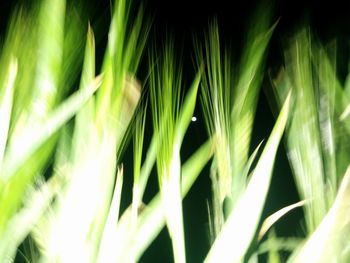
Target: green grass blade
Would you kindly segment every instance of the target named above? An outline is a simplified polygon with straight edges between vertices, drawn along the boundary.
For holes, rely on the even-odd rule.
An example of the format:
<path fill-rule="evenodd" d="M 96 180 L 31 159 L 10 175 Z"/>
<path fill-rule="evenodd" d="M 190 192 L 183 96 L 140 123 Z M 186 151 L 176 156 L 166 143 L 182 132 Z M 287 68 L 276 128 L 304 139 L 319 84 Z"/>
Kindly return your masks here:
<path fill-rule="evenodd" d="M 165 47 L 162 56 L 161 63 L 157 66 L 150 79 L 151 97 L 151 103 L 154 131 L 157 137 L 157 171 L 163 209 L 166 217 L 167 226 L 172 242 L 175 262 L 186 262 L 182 210 L 181 185 L 181 169 L 180 150 L 183 137 L 193 114 L 199 80 L 197 76 L 197 84 L 191 88 L 185 99 L 184 108 L 180 110 L 181 100 L 180 102 L 181 82 L 182 72 L 175 58 L 174 44 L 170 41 Z"/>
<path fill-rule="evenodd" d="M 273 253 L 280 251 L 284 251 L 291 252 L 295 251 L 298 247 L 303 242 L 303 238 L 288 237 L 290 238 L 278 238 L 274 235 L 276 234 L 270 234 L 269 232 L 269 235 L 268 239 L 260 244 L 258 249 L 258 253 L 260 254 L 269 253 L 273 250 Z"/>
<path fill-rule="evenodd" d="M 258 239 L 261 240 L 262 238 L 269 229 L 281 218 L 292 210 L 299 207 L 303 206 L 307 203 L 305 202 L 307 201 L 303 200 L 288 206 L 284 207 L 271 215 L 265 219 L 261 227 L 258 235 Z"/>
<path fill-rule="evenodd" d="M 312 233 L 327 212 L 329 200 L 327 196 L 326 183 L 328 179 L 324 169 L 324 160 L 321 143 L 323 139 L 320 128 L 318 112 L 318 99 L 320 98 L 315 87 L 313 76 L 311 56 L 312 52 L 311 45 L 311 37 L 310 32 L 306 30 L 302 30 L 291 43 L 290 48 L 285 54 L 286 64 L 286 80 L 282 80 L 282 84 L 276 87 L 276 92 L 280 93 L 279 98 L 281 98 L 285 89 L 291 89 L 295 100 L 294 110 L 291 117 L 287 135 L 288 145 L 287 151 L 297 187 L 301 200 L 311 200 L 304 208 L 306 222 L 307 232 Z"/>
<path fill-rule="evenodd" d="M 144 212 L 140 215 L 140 219 L 137 231 L 136 239 L 134 244 L 137 257 L 138 259 L 149 245 L 151 242 L 159 233 L 164 226 L 165 222 L 164 219 L 164 215 L 162 211 L 159 193 L 147 206 Z M 211 157 L 213 152 L 213 147 L 212 142 L 208 141 L 201 146 L 182 166 L 182 180 L 181 191 L 182 197 L 185 197 L 196 180 L 202 170 Z"/>
<path fill-rule="evenodd" d="M 91 98 L 87 102 L 78 112 L 75 119 L 75 124 L 73 136 L 72 140 L 73 160 L 79 160 L 81 152 L 85 152 L 89 150 L 91 145 L 87 142 L 91 142 L 95 129 L 93 124 L 95 116 L 95 96 L 91 96 Z M 95 45 L 93 32 L 90 26 L 88 28 L 86 45 L 85 50 L 84 62 L 82 72 L 79 89 L 82 91 L 88 88 L 88 84 L 94 80 L 95 76 Z"/>
<path fill-rule="evenodd" d="M 39 48 L 36 70 L 36 74 L 31 112 L 34 119 L 29 121 L 35 121 L 38 119 L 45 118 L 46 116 L 57 103 L 57 96 L 60 91 L 58 88 L 62 66 L 64 35 L 64 25 L 66 4 L 65 0 L 54 0 L 49 2 L 45 1 L 42 1 L 40 8 L 38 23 Z"/>
<path fill-rule="evenodd" d="M 0 88 L 1 95 L 0 100 L 0 118 L 1 122 L 0 133 L 0 170 L 1 168 L 4 155 L 8 138 L 12 108 L 13 103 L 14 85 L 17 73 L 17 59 L 11 59 L 8 67 L 6 80 L 4 82 L 5 86 Z"/>
<path fill-rule="evenodd" d="M 144 193 L 149 176 L 156 160 L 157 148 L 157 136 L 154 135 L 151 140 L 151 142 L 146 154 L 145 160 L 143 164 L 140 172 L 139 187 L 140 196 L 142 199 L 142 197 Z"/>
<path fill-rule="evenodd" d="M 118 240 L 120 233 L 117 232 L 117 223 L 119 219 L 119 213 L 121 197 L 123 180 L 123 168 L 118 169 L 116 185 L 115 187 L 113 196 L 106 223 L 103 232 L 100 244 L 100 248 L 96 262 L 98 263 L 111 262 L 118 262 L 116 261 L 118 254 L 118 247 L 121 247 L 121 244 L 118 244 Z M 124 233 L 125 235 L 128 233 Z M 132 257 L 132 255 L 129 256 Z"/>
<path fill-rule="evenodd" d="M 95 75 L 95 46 L 94 35 L 92 29 L 89 24 L 87 35 L 87 38 L 85 50 L 84 62 L 81 80 L 80 83 L 80 89 L 85 89 L 87 88 L 89 83 L 94 79 Z"/>
<path fill-rule="evenodd" d="M 143 148 L 144 138 L 146 119 L 146 109 L 147 103 L 140 111 L 136 117 L 135 125 L 134 144 L 134 166 L 133 164 L 134 170 L 134 176 L 132 200 L 132 218 L 133 226 L 137 226 L 136 225 L 138 214 L 138 209 L 142 202 L 142 198 L 144 189 L 145 188 L 145 184 L 140 185 L 140 179 L 142 159 Z"/>
<path fill-rule="evenodd" d="M 145 208 L 139 216 L 138 224 L 134 234 L 129 233 L 126 239 L 124 239 L 123 246 L 118 249 L 122 252 L 118 260 L 121 261 L 132 251 L 136 257 L 136 261 L 139 260 L 144 252 L 161 231 L 165 225 L 165 218 L 162 206 L 160 193 L 158 193 Z M 212 156 L 213 152 L 213 145 L 211 141 L 207 141 L 182 165 L 182 180 L 181 191 L 182 197 L 185 197 L 188 192 L 198 177 L 201 171 Z M 125 221 L 124 225 L 119 225 L 121 231 L 129 226 Z"/>
<path fill-rule="evenodd" d="M 203 63 L 203 56 L 206 63 L 205 73 L 202 80 L 202 105 L 207 128 L 210 136 L 215 136 L 217 143 L 216 151 L 211 171 L 213 194 L 211 213 L 213 218 L 211 227 L 214 237 L 219 234 L 225 219 L 229 214 L 247 185 L 247 164 L 249 155 L 253 124 L 263 72 L 265 53 L 276 24 L 270 28 L 270 14 L 264 10 L 264 17 L 256 14 L 255 21 L 260 20 L 248 33 L 248 37 L 245 43 L 238 69 L 234 70 L 232 58 L 227 50 L 222 54 L 219 33 L 219 29 L 216 21 L 210 26 L 209 35 L 204 45 L 205 58 L 197 46 L 197 56 L 198 64 Z"/>
<path fill-rule="evenodd" d="M 260 84 L 263 76 L 262 72 L 264 59 L 267 47 L 273 32 L 277 24 L 276 22 L 269 30 L 269 16 L 265 15 L 259 23 L 259 27 L 255 28 L 256 32 L 250 32 L 251 36 L 247 41 L 247 46 L 241 59 L 241 64 L 239 70 L 239 79 L 235 91 L 233 95 L 236 99 L 231 110 L 231 128 L 233 133 L 232 137 L 233 141 L 232 146 L 233 147 L 232 152 L 234 163 L 233 171 L 236 173 L 240 173 L 244 166 L 248 158 L 255 111 L 256 110 Z M 236 184 L 236 190 L 240 188 L 240 185 L 233 182 L 234 188 Z"/>
<path fill-rule="evenodd" d="M 280 141 L 287 121 L 290 104 L 290 96 L 288 96 L 262 154 L 252 174 L 249 182 L 245 191 L 232 211 L 223 227 L 222 231 L 216 239 L 207 256 L 204 262 L 215 262 L 219 259 L 223 262 L 242 262 L 246 252 L 253 238 L 258 225 L 269 187 L 270 183 L 273 166 L 278 146 Z M 232 247 L 236 248 L 233 251 Z"/>
<path fill-rule="evenodd" d="M 50 204 L 54 196 L 57 192 L 59 188 L 57 183 L 55 179 L 54 179 L 44 184 L 37 190 L 32 189 L 27 193 L 27 197 L 24 202 L 24 205 L 16 215 L 11 218 L 7 226 L 5 233 L 1 235 L 0 242 L 0 259 L 6 259 L 6 262 L 13 262 L 16 254 L 16 250 L 32 230 Z"/>
<path fill-rule="evenodd" d="M 15 145 L 11 144 L 9 146 L 8 154 L 5 159 L 3 169 L 1 172 L 1 177 L 7 180 L 12 177 L 24 162 L 42 145 L 69 120 L 70 120 L 86 101 L 89 99 L 99 86 L 101 82 L 101 77 L 97 77 L 93 82 L 89 84 L 89 88 L 77 92 L 64 102 L 48 116 L 47 120 L 42 125 L 30 127 L 24 134 L 24 137 L 16 141 Z"/>
<path fill-rule="evenodd" d="M 333 205 L 315 231 L 301 248 L 295 251 L 288 262 L 311 262 L 309 261 L 317 262 L 347 262 L 350 258 L 350 251 L 347 249 L 349 245 L 348 239 L 350 232 L 349 224 L 350 222 L 349 208 L 350 198 L 350 167 L 348 167 L 340 186 L 340 187 Z"/>
<path fill-rule="evenodd" d="M 186 95 L 185 100 L 182 107 L 182 110 L 179 117 L 178 124 L 177 132 L 177 136 L 175 140 L 177 145 L 181 145 L 187 129 L 190 123 L 193 116 L 194 111 L 196 103 L 197 93 L 201 77 L 200 71 L 196 76 L 187 94 Z"/>

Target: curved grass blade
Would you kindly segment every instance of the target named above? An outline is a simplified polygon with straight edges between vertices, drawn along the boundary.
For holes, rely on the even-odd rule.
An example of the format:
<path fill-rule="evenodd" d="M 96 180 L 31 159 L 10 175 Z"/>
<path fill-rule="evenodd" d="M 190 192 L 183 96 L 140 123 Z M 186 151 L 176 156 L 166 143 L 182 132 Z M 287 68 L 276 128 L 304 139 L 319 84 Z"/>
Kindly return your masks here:
<path fill-rule="evenodd" d="M 261 227 L 258 235 L 258 239 L 261 240 L 263 237 L 272 226 L 281 218 L 289 212 L 294 209 L 305 205 L 307 201 L 305 200 L 303 200 L 291 205 L 289 205 L 279 210 L 271 215 L 265 219 Z"/>

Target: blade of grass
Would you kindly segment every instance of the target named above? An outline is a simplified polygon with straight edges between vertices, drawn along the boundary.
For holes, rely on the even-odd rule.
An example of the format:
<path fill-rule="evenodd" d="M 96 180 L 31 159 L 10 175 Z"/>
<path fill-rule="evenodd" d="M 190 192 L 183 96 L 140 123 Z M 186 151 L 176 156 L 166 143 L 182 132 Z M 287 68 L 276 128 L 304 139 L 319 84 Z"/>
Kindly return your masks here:
<path fill-rule="evenodd" d="M 293 252 L 303 242 L 303 238 L 295 238 L 291 237 L 287 238 L 277 238 L 277 237 L 273 235 L 269 235 L 268 239 L 260 244 L 258 251 L 259 254 L 269 253 L 272 250 L 277 252 L 278 251 L 284 251 Z"/>
<path fill-rule="evenodd" d="M 117 259 L 118 253 L 117 247 L 121 246 L 121 244 L 118 244 L 118 237 L 117 228 L 117 224 L 119 217 L 119 213 L 121 196 L 123 180 L 123 168 L 119 168 L 117 175 L 117 180 L 113 196 L 106 223 L 104 227 L 103 233 L 100 244 L 100 248 L 96 262 L 116 262 L 115 260 Z M 128 261 L 125 259 L 126 262 L 130 262 Z M 125 235 L 128 233 L 124 233 Z"/>
<path fill-rule="evenodd" d="M 222 231 L 216 239 L 207 256 L 204 262 L 217 262 L 218 258 L 224 262 L 241 262 L 253 238 L 258 225 L 269 187 L 275 158 L 278 146 L 280 141 L 287 121 L 290 104 L 290 94 L 287 98 L 261 156 L 252 174 L 246 189 L 239 201 L 232 211 L 223 227 Z M 235 249 L 231 250 L 233 246 Z"/>
<path fill-rule="evenodd" d="M 282 84 L 275 88 L 280 98 L 285 94 L 285 89 L 291 89 L 295 100 L 295 104 L 289 127 L 287 136 L 288 146 L 287 150 L 298 191 L 302 200 L 311 200 L 304 208 L 306 223 L 307 233 L 311 233 L 321 221 L 327 210 L 327 205 L 328 201 L 326 186 L 327 175 L 324 174 L 324 165 L 321 144 L 322 139 L 320 130 L 317 103 L 317 95 L 313 80 L 311 58 L 311 38 L 309 30 L 302 30 L 291 43 L 290 49 L 286 53 L 286 80 L 283 80 Z"/>
<path fill-rule="evenodd" d="M 65 0 L 54 0 L 49 2 L 43 1 L 41 2 L 38 21 L 38 33 L 40 37 L 38 48 L 38 55 L 34 87 L 32 104 L 30 110 L 32 118 L 28 121 L 37 121 L 37 120 L 45 117 L 57 103 L 57 95 L 60 91 L 58 88 L 62 65 L 63 48 L 64 38 L 64 25 L 66 2 Z"/>
<path fill-rule="evenodd" d="M 146 119 L 146 115 L 147 101 L 146 105 L 141 109 L 136 118 L 135 124 L 134 145 L 133 150 L 134 148 L 134 176 L 132 200 L 132 227 L 136 227 L 137 220 L 138 216 L 138 210 L 142 202 L 143 191 L 145 186 L 141 185 L 140 188 L 140 178 L 142 159 L 143 146 L 144 140 L 144 136 Z"/>
<path fill-rule="evenodd" d="M 160 193 L 158 193 L 151 201 L 141 213 L 139 217 L 137 228 L 135 233 L 129 233 L 127 237 L 123 240 L 122 247 L 118 248 L 122 253 L 120 254 L 119 261 L 121 260 L 130 253 L 130 251 L 134 252 L 136 261 L 139 260 L 144 252 L 160 232 L 165 225 L 165 215 L 162 206 Z M 184 198 L 198 177 L 201 171 L 212 156 L 213 152 L 213 144 L 211 141 L 207 141 L 182 165 L 182 175 L 181 194 Z M 127 226 L 126 224 L 122 224 L 118 226 L 122 232 Z"/>
<path fill-rule="evenodd" d="M 175 57 L 174 47 L 171 42 L 163 49 L 161 65 L 157 66 L 156 71 L 151 76 L 150 82 L 151 86 L 151 105 L 153 121 L 155 133 L 158 136 L 157 143 L 158 152 L 157 157 L 157 171 L 162 203 L 170 236 L 172 241 L 175 262 L 186 262 L 182 209 L 181 186 L 181 169 L 180 150 L 183 138 L 193 115 L 196 100 L 196 96 L 200 79 L 200 74 L 197 74 L 192 86 L 186 95 L 184 103 L 181 105 L 180 99 L 181 85 L 181 71 L 178 67 Z M 152 58 L 153 62 L 156 59 Z"/>
<path fill-rule="evenodd" d="M 344 250 L 348 245 L 348 237 L 350 233 L 349 225 L 350 221 L 349 211 L 350 197 L 350 167 L 348 167 L 340 186 L 340 187 L 333 205 L 313 234 L 308 239 L 304 245 L 292 255 L 288 262 L 306 262 L 310 260 L 318 262 L 328 262 L 332 261 L 341 262 L 346 262 L 349 260 L 350 256 L 349 250 Z"/>
<path fill-rule="evenodd" d="M 201 100 L 207 128 L 210 136 L 216 136 L 217 146 L 211 170 L 211 174 L 213 193 L 212 209 L 213 223 L 211 227 L 214 236 L 219 234 L 225 219 L 230 213 L 246 186 L 247 182 L 246 172 L 253 124 L 259 89 L 263 76 L 262 72 L 266 49 L 276 24 L 269 29 L 270 15 L 264 12 L 264 17 L 259 19 L 259 25 L 250 30 L 246 41 L 238 70 L 234 71 L 230 53 L 226 50 L 222 56 L 218 26 L 216 21 L 210 26 L 209 35 L 204 45 L 206 67 L 202 82 Z M 202 48 L 197 46 L 197 59 L 201 65 L 203 59 Z M 233 77 L 235 72 L 239 73 L 237 79 Z"/>
<path fill-rule="evenodd" d="M 36 223 L 50 204 L 52 199 L 59 189 L 57 180 L 53 179 L 43 185 L 37 190 L 33 190 L 27 194 L 28 198 L 26 198 L 24 206 L 18 213 L 12 217 L 8 223 L 5 233 L 3 233 L 1 237 L 0 248 L 0 259 L 6 259 L 6 262 L 13 262 L 16 254 L 16 250 L 33 228 Z"/>
<path fill-rule="evenodd" d="M 4 82 L 6 87 L 1 87 L 0 90 L 2 92 L 1 96 L 0 105 L 0 118 L 1 122 L 0 133 L 0 169 L 1 171 L 3 159 L 5 152 L 10 124 L 11 115 L 13 103 L 14 85 L 17 73 L 17 59 L 11 59 L 8 67 L 7 74 L 7 78 Z"/>
<path fill-rule="evenodd" d="M 271 215 L 265 219 L 260 229 L 259 236 L 258 234 L 258 239 L 261 240 L 262 238 L 273 225 L 281 218 L 286 214 L 292 210 L 296 208 L 300 207 L 306 204 L 306 200 L 301 200 L 303 201 L 300 201 L 291 205 L 286 206 Z"/>
<path fill-rule="evenodd" d="M 16 142 L 16 145 L 10 144 L 7 156 L 5 157 L 4 164 L 1 174 L 1 177 L 5 180 L 9 180 L 16 172 L 23 163 L 46 141 L 63 125 L 74 116 L 74 115 L 80 108 L 91 96 L 94 93 L 101 83 L 101 77 L 97 77 L 92 83 L 90 83 L 87 89 L 83 91 L 78 91 L 63 103 L 49 115 L 46 121 L 41 125 L 37 127 L 31 127 L 25 132 L 25 136 Z"/>

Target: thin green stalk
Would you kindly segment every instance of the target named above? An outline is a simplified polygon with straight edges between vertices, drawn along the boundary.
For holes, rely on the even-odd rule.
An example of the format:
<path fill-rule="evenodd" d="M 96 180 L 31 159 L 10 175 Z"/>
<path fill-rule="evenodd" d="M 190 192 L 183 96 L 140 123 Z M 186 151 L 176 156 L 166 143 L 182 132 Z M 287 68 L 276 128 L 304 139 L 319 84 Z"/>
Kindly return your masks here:
<path fill-rule="evenodd" d="M 181 76 L 182 74 L 175 58 L 175 51 L 172 43 L 168 43 L 162 52 L 161 63 L 156 66 L 150 77 L 151 97 L 151 103 L 154 131 L 157 137 L 157 169 L 162 205 L 164 212 L 168 229 L 172 240 L 173 250 L 175 262 L 186 262 L 182 209 L 181 186 L 181 170 L 180 149 L 184 136 L 192 117 L 195 106 L 196 96 L 200 78 L 198 73 L 185 97 L 183 105 L 180 100 L 181 87 L 182 83 Z M 155 57 L 151 57 L 153 62 Z"/>
<path fill-rule="evenodd" d="M 213 194 L 213 200 L 211 208 L 213 216 L 211 230 L 213 240 L 219 234 L 224 223 L 237 201 L 243 193 L 247 184 L 247 175 L 246 171 L 250 169 L 249 158 L 250 143 L 254 117 L 259 93 L 259 87 L 262 80 L 262 73 L 264 57 L 267 46 L 275 25 L 269 29 L 269 18 L 267 14 L 259 23 L 260 26 L 251 31 L 241 59 L 238 77 L 234 76 L 234 66 L 228 51 L 221 53 L 222 47 L 220 43 L 218 26 L 215 21 L 210 27 L 204 48 L 204 55 L 201 46 L 196 47 L 199 64 L 205 62 L 206 67 L 202 81 L 201 100 L 207 128 L 209 135 L 215 137 L 217 147 L 211 169 L 211 175 Z"/>

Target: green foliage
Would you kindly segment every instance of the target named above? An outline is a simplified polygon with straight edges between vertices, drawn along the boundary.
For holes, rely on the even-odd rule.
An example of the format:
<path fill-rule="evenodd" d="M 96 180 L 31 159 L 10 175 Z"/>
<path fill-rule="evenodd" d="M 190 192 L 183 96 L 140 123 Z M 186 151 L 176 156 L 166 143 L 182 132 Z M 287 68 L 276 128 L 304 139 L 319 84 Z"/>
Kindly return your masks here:
<path fill-rule="evenodd" d="M 286 65 L 279 78 L 273 81 L 277 102 L 281 103 L 287 92 L 291 90 L 293 97 L 293 106 L 294 110 L 290 118 L 287 133 L 287 152 L 291 165 L 297 188 L 303 203 L 305 218 L 307 242 L 293 253 L 290 262 L 306 262 L 312 259 L 318 262 L 329 262 L 335 260 L 339 262 L 346 262 L 349 255 L 348 249 L 349 245 L 346 239 L 348 232 L 345 226 L 348 222 L 347 208 L 343 207 L 347 201 L 347 187 L 348 175 L 344 173 L 349 164 L 347 141 L 349 140 L 349 133 L 346 117 L 346 108 L 348 104 L 348 99 L 347 95 L 337 79 L 335 68 L 336 63 L 333 49 L 326 51 L 312 35 L 309 30 L 303 29 L 292 40 L 285 54 Z"/>
<path fill-rule="evenodd" d="M 256 231 L 263 208 L 264 203 L 268 192 L 274 162 L 278 146 L 284 130 L 288 116 L 290 98 L 288 97 L 282 109 L 278 119 L 262 154 L 251 176 L 244 192 L 240 197 L 237 203 L 228 217 L 220 233 L 216 239 L 205 261 L 206 262 L 215 262 L 219 258 L 224 262 L 242 262 Z M 232 251 L 231 244 L 236 248 Z"/>
<path fill-rule="evenodd" d="M 252 130 L 264 72 L 264 63 L 270 39 L 277 24 L 271 25 L 269 9 L 258 12 L 247 38 L 238 64 L 234 65 L 229 49 L 223 51 L 217 22 L 211 25 L 204 45 L 197 43 L 195 49 L 199 68 L 189 88 L 184 88 L 182 66 L 173 39 L 168 39 L 165 45 L 149 52 L 149 93 L 136 76 L 151 26 L 141 8 L 132 16 L 132 1 L 117 0 L 113 3 L 110 28 L 101 71 L 96 73 L 96 49 L 93 28 L 77 14 L 80 7 L 62 0 L 34 2 L 30 9 L 18 8 L 11 18 L 0 56 L 0 232 L 0 262 L 13 262 L 20 254 L 30 262 L 137 262 L 165 226 L 170 234 L 175 262 L 187 262 L 182 205 L 184 199 L 208 162 L 212 160 L 210 171 L 213 198 L 208 210 L 212 243 L 204 262 L 258 262 L 258 256 L 268 252 L 268 262 L 283 262 L 280 251 L 290 252 L 289 262 L 332 262 L 348 262 L 350 257 L 349 230 L 350 177 L 349 166 L 349 76 L 344 86 L 337 79 L 334 45 L 324 48 L 308 30 L 302 30 L 290 42 L 285 51 L 285 66 L 272 84 L 279 115 L 270 136 L 251 153 Z M 278 210 L 267 218 L 262 218 L 266 198 L 268 194 L 277 152 L 284 130 L 287 152 L 301 201 Z M 180 152 L 196 106 L 197 94 L 200 87 L 202 107 L 209 137 L 186 161 L 181 158 Z M 279 219 L 298 207 L 303 207 L 305 218 L 305 238 L 281 237 L 270 230 Z M 123 183 L 128 170 L 122 153 L 133 136 L 133 171 L 132 200 L 125 211 L 120 207 L 125 191 Z M 160 190 L 149 203 L 144 203 L 144 194 L 154 165 Z M 153 123 L 153 134 L 147 150 L 145 132 L 148 120 Z M 21 252 L 20 247 L 29 241 L 31 253 Z M 73 86 L 80 76 L 78 88 Z M 153 115 L 148 117 L 148 107 Z"/>
<path fill-rule="evenodd" d="M 177 62 L 174 55 L 174 48 L 172 44 L 168 44 L 162 53 L 162 60 L 159 64 L 155 66 L 153 73 L 150 78 L 151 98 L 152 113 L 154 128 L 154 133 L 157 139 L 157 169 L 162 205 L 166 219 L 167 226 L 172 239 L 175 262 L 186 262 L 183 224 L 181 188 L 181 169 L 180 148 L 186 131 L 191 121 L 195 107 L 196 97 L 200 79 L 200 74 L 198 74 L 185 97 L 183 105 L 180 100 L 181 84 L 181 72 L 177 67 Z M 151 56 L 151 61 L 157 60 Z"/>

